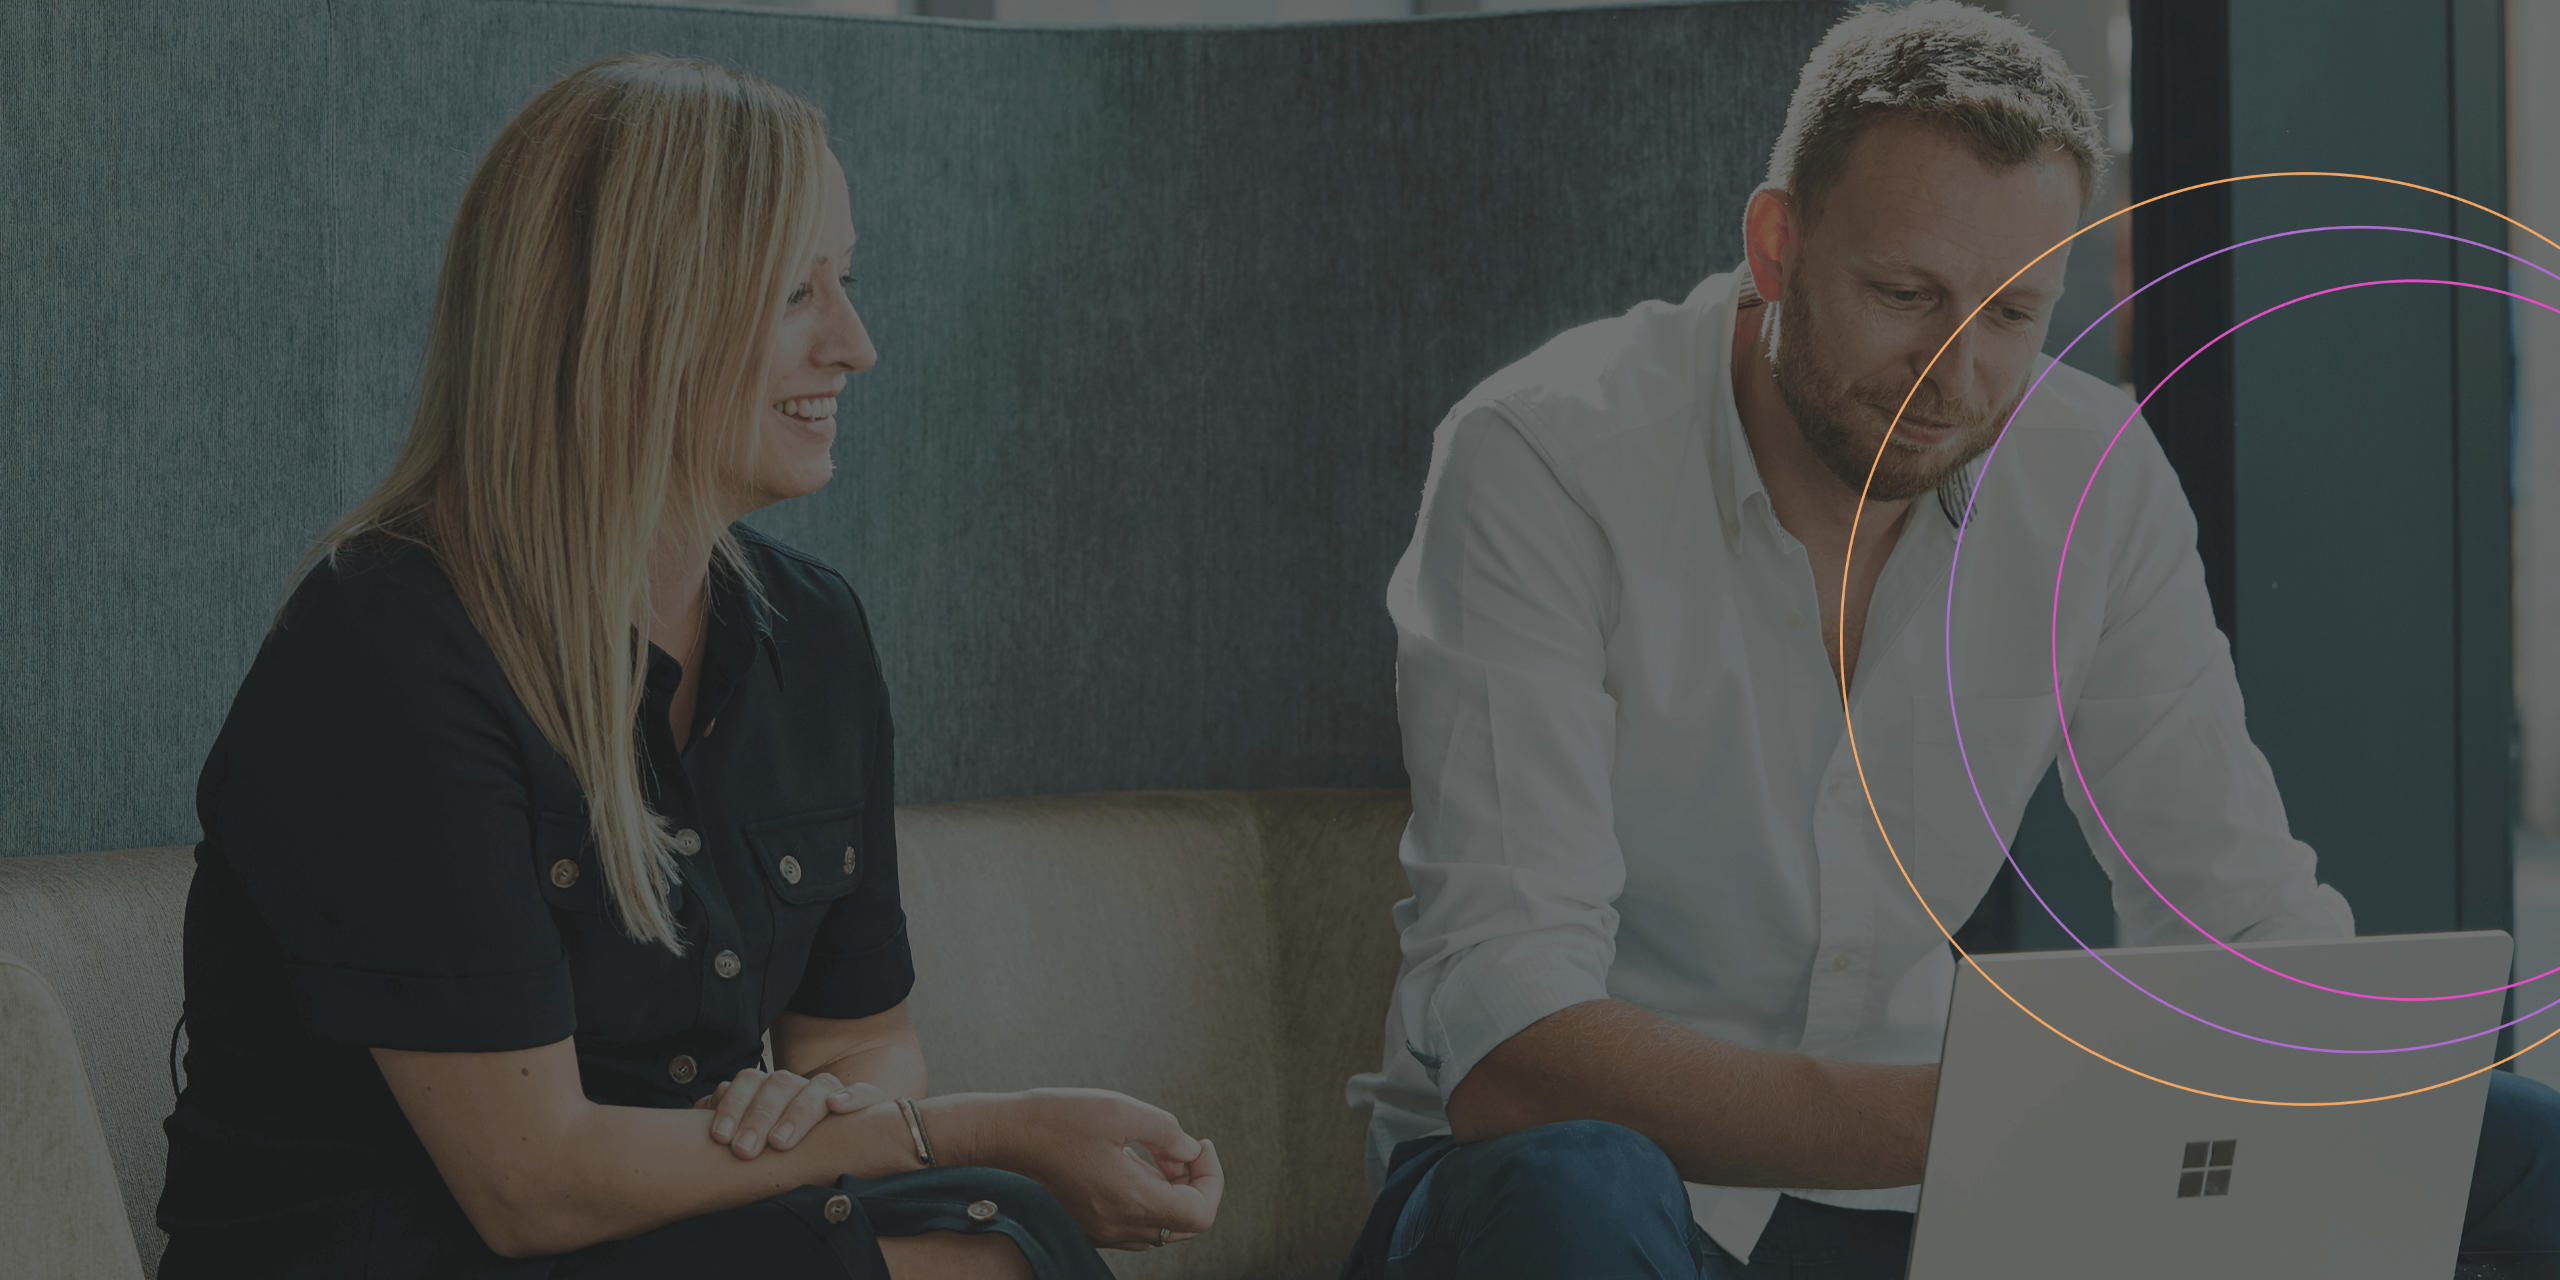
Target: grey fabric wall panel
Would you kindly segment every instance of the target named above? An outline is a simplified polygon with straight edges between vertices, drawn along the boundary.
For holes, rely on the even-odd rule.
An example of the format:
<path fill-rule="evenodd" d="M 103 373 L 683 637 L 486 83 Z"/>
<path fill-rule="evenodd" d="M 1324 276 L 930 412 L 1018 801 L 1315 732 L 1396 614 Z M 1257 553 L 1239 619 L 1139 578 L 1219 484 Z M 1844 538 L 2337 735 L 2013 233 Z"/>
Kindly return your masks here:
<path fill-rule="evenodd" d="M 0 854 L 190 841 L 194 775 L 300 547 L 383 474 L 405 430 L 443 235 L 472 165 L 505 119 L 541 84 L 593 55 L 630 49 L 706 55 L 759 72 L 820 102 L 852 179 L 862 306 L 883 362 L 852 383 L 831 486 L 750 521 L 845 570 L 878 627 L 900 725 L 901 800 L 1130 788 L 1400 784 L 1384 581 L 1411 528 L 1433 425 L 1454 397 L 1558 328 L 1683 291 L 1737 258 L 1740 203 L 1760 177 L 1797 67 L 1839 6 L 1789 3 L 1649 7 L 1347 25 L 1250 28 L 1039 28 L 528 0 L 268 0 L 212 7 L 158 0 L 106 8 L 12 8 L 0 17 L 0 251 L 14 288 L 0 304 L 0 482 L 8 580 L 0 626 Z"/>
<path fill-rule="evenodd" d="M 335 460 L 352 435 L 337 418 L 332 268 L 322 249 L 332 163 L 317 105 L 326 100 L 328 48 L 323 6 L 316 2 L 216 8 L 176 3 L 123 6 L 16 5 L 0 8 L 0 396 L 0 820 L 0 853 L 19 854 L 194 839 L 193 778 L 295 547 L 341 499 Z"/>

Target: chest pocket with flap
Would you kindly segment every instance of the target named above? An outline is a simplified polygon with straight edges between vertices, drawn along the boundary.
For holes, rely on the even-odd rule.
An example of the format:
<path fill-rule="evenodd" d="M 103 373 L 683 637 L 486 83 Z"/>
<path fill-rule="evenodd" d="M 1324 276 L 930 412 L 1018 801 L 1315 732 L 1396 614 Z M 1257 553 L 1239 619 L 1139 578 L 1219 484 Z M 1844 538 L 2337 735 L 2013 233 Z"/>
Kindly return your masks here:
<path fill-rule="evenodd" d="M 865 873 L 862 845 L 865 807 L 859 803 L 748 824 L 742 829 L 746 843 L 772 895 L 784 903 L 799 906 L 827 903 L 850 893 L 860 885 Z"/>

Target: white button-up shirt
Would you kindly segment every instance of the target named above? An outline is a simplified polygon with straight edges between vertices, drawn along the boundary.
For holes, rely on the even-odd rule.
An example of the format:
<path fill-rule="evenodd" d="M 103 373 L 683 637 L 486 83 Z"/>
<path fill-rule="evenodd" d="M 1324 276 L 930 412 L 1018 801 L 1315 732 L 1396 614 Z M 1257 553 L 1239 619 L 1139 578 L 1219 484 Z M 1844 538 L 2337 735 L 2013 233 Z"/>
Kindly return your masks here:
<path fill-rule="evenodd" d="M 1730 388 L 1729 340 L 1747 274 L 1710 277 L 1678 305 L 1657 302 L 1565 333 L 1472 391 L 1438 427 L 1416 530 L 1388 589 L 1398 640 L 1398 707 L 1414 810 L 1399 851 L 1414 893 L 1394 908 L 1404 959 L 1387 1020 L 1384 1070 L 1352 1078 L 1350 1101 L 1369 1107 L 1372 1185 L 1395 1143 L 1446 1129 L 1445 1098 L 1486 1052 L 1530 1023 L 1571 1004 L 1606 998 L 1635 1003 L 1704 1035 L 1754 1049 L 1880 1064 L 1936 1060 L 1955 971 L 1950 947 L 1889 856 L 1878 821 L 1939 921 L 1960 926 L 1991 885 L 2029 796 L 2062 748 L 2051 655 L 2056 573 L 2075 502 L 2132 402 L 2119 389 L 2069 367 L 2053 369 L 1985 464 L 1948 604 L 1957 535 L 1931 496 L 1916 498 L 1873 592 L 1849 699 L 1866 786 L 1854 766 L 1816 592 L 1839 592 L 1841 564 L 1815 564 L 1772 514 Z M 2123 945 L 2201 940 L 2128 867 L 2117 840 L 2176 906 L 2226 940 L 2351 935 L 2348 904 L 2315 880 L 2313 851 L 2291 837 L 2269 767 L 2248 738 L 2228 648 L 2212 621 L 2184 493 L 2146 424 L 2136 421 L 2107 458 L 2071 539 L 2058 620 L 2060 683 L 2079 769 L 2064 760 L 2065 794 L 2109 877 Z M 1781 1191 L 1689 1185 L 1696 1220 L 1718 1244 L 1747 1258 Z M 1914 1209 L 1918 1188 L 1786 1193 L 1848 1207 Z"/>

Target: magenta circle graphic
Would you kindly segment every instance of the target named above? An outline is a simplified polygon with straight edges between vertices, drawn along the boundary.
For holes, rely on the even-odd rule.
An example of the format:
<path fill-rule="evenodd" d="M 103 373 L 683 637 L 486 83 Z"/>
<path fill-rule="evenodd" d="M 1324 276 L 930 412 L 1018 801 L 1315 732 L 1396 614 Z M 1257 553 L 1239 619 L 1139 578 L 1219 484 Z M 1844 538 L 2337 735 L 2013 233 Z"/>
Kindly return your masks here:
<path fill-rule="evenodd" d="M 2104 311 L 2067 344 L 2028 387 L 1984 458 L 1984 469 L 1967 494 L 1966 519 L 1958 524 L 1955 553 L 1950 565 L 1944 643 L 1946 652 L 1949 705 L 1959 755 L 1987 827 L 1997 840 L 1998 824 L 1991 819 L 1964 745 L 1960 716 L 1956 710 L 1952 664 L 1952 619 L 1955 578 L 1961 559 L 1963 537 L 1975 498 L 2001 442 L 2032 394 L 2071 351 L 2111 316 L 2153 286 L 2201 262 L 2261 242 L 2324 231 L 2373 230 L 2430 236 L 2486 249 L 2560 281 L 2559 275 L 2502 249 L 2437 231 L 2389 226 L 2353 225 L 2307 228 L 2261 236 L 2203 254 L 2143 284 Z M 2058 563 L 2049 651 L 2053 662 L 2055 704 L 2065 747 L 2084 792 L 2115 848 L 2165 906 L 2214 944 L 2265 972 L 2306 987 L 2354 998 L 2401 1002 L 2467 999 L 2502 992 L 2560 973 L 2560 969 L 2477 992 L 2436 996 L 2380 996 L 2325 986 L 2287 974 L 2234 949 L 2190 918 L 2139 867 L 2105 820 L 2089 790 L 2069 736 L 2067 709 L 2060 694 L 2058 620 L 2063 567 Z M 2495 1027 L 2441 1042 L 2390 1049 L 2340 1049 L 2292 1044 L 2254 1035 L 2218 1024 L 2175 1005 L 2126 976 L 2073 931 L 2029 880 L 2002 841 L 2003 856 L 2047 914 L 2082 951 L 2146 997 L 2198 1023 L 2238 1037 L 2274 1046 L 2321 1053 L 2364 1054 L 2414 1052 L 2492 1035 L 2560 1005 L 2560 999 Z M 2228 328 L 2181 361 L 2136 406 L 2119 427 L 2093 467 L 2069 526 L 2072 532 L 2108 456 L 2149 400 L 2189 363 L 2242 328 L 2274 312 L 2326 294 L 2383 284 L 2423 283 L 2475 289 L 2526 302 L 2560 314 L 2559 309 L 2502 289 L 2460 281 L 2396 279 L 2367 281 L 2310 292 L 2269 307 Z M 2060 560 L 2066 565 L 2071 533 L 2067 531 Z"/>

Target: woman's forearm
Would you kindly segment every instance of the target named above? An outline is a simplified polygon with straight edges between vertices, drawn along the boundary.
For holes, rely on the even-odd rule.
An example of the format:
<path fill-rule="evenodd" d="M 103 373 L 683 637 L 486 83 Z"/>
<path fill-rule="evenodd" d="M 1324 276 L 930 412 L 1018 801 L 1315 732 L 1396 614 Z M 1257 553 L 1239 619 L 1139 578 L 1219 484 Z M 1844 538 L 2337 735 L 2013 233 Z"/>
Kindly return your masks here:
<path fill-rule="evenodd" d="M 892 1097 L 923 1098 L 927 1093 L 926 1067 L 920 1046 L 912 1039 L 846 1053 L 806 1074 L 828 1073 L 844 1084 L 867 1084 Z"/>
<path fill-rule="evenodd" d="M 506 1207 L 503 1231 L 489 1234 L 491 1246 L 510 1256 L 538 1256 L 567 1252 L 606 1240 L 631 1237 L 679 1220 L 748 1204 L 803 1185 L 828 1183 L 845 1174 L 872 1179 L 922 1167 L 904 1118 L 891 1102 L 826 1119 L 790 1150 L 767 1149 L 748 1160 L 709 1137 L 710 1111 L 593 1105 L 584 1109 L 565 1132 L 542 1137 L 557 1154 L 538 1186 L 529 1186 Z M 956 1163 L 974 1145 L 971 1094 L 935 1100 L 928 1115 L 938 1163 Z"/>

